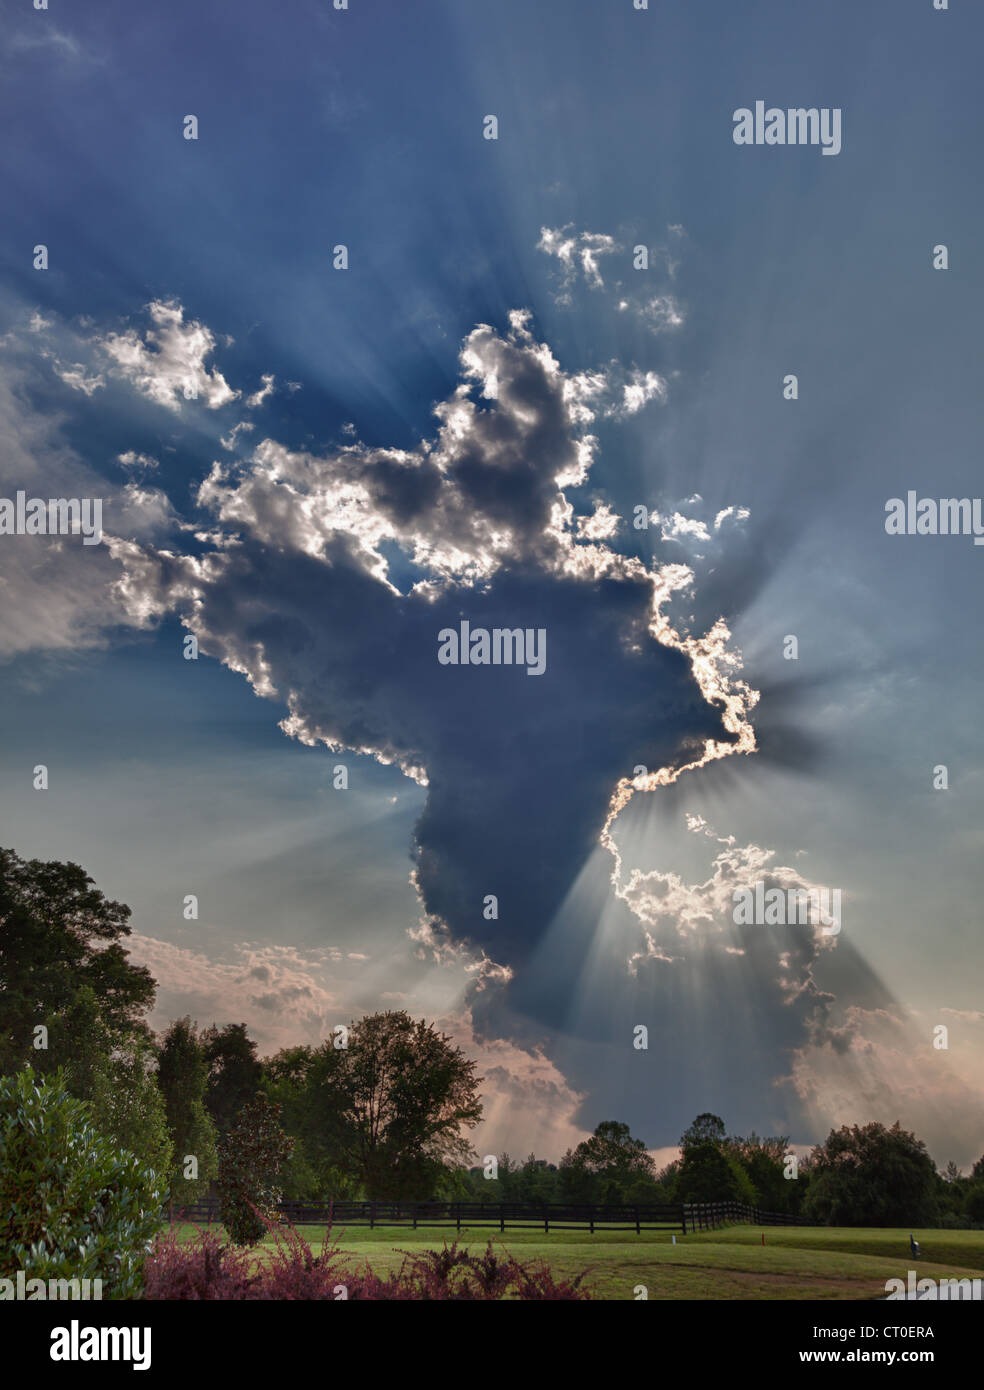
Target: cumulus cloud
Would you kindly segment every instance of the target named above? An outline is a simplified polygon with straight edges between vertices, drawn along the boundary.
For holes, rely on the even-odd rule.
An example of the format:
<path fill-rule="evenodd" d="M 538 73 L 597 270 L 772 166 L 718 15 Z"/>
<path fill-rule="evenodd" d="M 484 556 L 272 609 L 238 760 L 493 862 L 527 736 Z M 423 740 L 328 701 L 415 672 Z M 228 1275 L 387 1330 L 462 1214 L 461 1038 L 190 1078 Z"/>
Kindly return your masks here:
<path fill-rule="evenodd" d="M 271 1052 L 297 1042 L 299 1037 L 315 1043 L 325 1040 L 337 1024 L 348 1022 L 335 993 L 326 982 L 327 968 L 340 954 L 326 950 L 303 952 L 290 946 L 237 943 L 217 958 L 205 951 L 134 932 L 127 945 L 134 962 L 148 967 L 159 985 L 153 1023 L 159 1029 L 175 1018 L 190 1013 L 203 1023 L 235 1017 L 247 1019 L 262 1051 Z"/>
<path fill-rule="evenodd" d="M 587 1137 L 590 1132 L 577 1122 L 576 1115 L 586 1096 L 573 1087 L 540 1046 L 522 1047 L 507 1039 L 483 1037 L 476 1032 L 470 1011 L 466 1006 L 461 1012 L 440 1019 L 438 1024 L 477 1065 L 476 1072 L 482 1076 L 483 1119 L 474 1131 L 471 1142 L 478 1156 L 507 1154 L 521 1161 L 531 1152 L 556 1159 Z"/>
<path fill-rule="evenodd" d="M 428 800 L 414 834 L 413 876 L 424 910 L 418 941 L 430 950 L 457 943 L 475 954 L 478 986 L 488 970 L 509 971 L 530 952 L 601 833 L 619 771 L 641 761 L 665 768 L 752 747 L 744 722 L 751 697 L 729 671 L 726 630 L 720 627 L 688 647 L 663 610 L 689 571 L 651 567 L 608 546 L 619 519 L 605 506 L 581 515 L 566 493 L 587 480 L 598 445 L 591 424 L 624 398 L 625 374 L 614 368 L 570 376 L 532 332 L 528 314 L 516 312 L 504 336 L 481 324 L 463 340 L 460 385 L 435 408 L 436 433 L 413 450 L 373 448 L 354 442 L 320 456 L 264 439 L 236 468 L 217 462 L 198 490 L 198 504 L 214 518 L 206 549 L 193 555 L 120 541 L 113 550 L 125 569 L 120 591 L 134 621 L 146 622 L 174 610 L 198 637 L 200 650 L 244 674 L 257 692 L 285 704 L 284 731 L 309 744 L 368 753 L 428 785 Z M 437 661 L 438 633 L 466 618 L 473 626 L 546 629 L 548 669 L 534 681 L 517 668 L 442 666 Z M 631 378 L 633 410 L 665 395 L 663 382 Z M 486 922 L 480 909 L 486 892 L 499 895 L 499 919 Z"/>
<path fill-rule="evenodd" d="M 120 574 L 105 545 L 84 545 L 81 536 L 7 535 L 1 539 L 3 565 L 0 571 L 0 660 L 28 651 L 70 651 L 80 647 L 105 645 L 110 627 L 133 624 L 116 587 Z M 0 448 L 3 495 L 11 499 L 19 489 L 28 497 L 104 499 L 103 527 L 121 519 L 120 503 L 144 538 L 154 533 L 147 523 L 152 514 L 160 515 L 164 499 L 133 493 L 116 495 L 76 452 L 60 438 L 58 417 L 35 410 L 25 397 L 21 372 L 11 368 L 0 383 Z"/>
<path fill-rule="evenodd" d="M 120 333 L 111 332 L 95 339 L 95 346 L 111 360 L 113 370 L 151 400 L 172 410 L 179 410 L 183 400 L 202 400 L 209 409 L 217 409 L 238 398 L 240 393 L 230 387 L 218 369 L 209 369 L 204 362 L 215 349 L 215 337 L 209 329 L 197 321 L 185 321 L 183 308 L 178 302 L 155 300 L 147 307 L 151 325 L 143 329 L 129 328 Z"/>
<path fill-rule="evenodd" d="M 947 1048 L 934 1047 L 934 1028 L 942 1019 L 927 1014 L 912 1014 L 897 1008 L 868 1008 L 852 1005 L 845 1008 L 837 1028 L 812 1028 L 807 1041 L 793 1053 L 789 1080 L 818 1131 L 825 1133 L 827 1127 L 878 1121 L 889 1126 L 897 1121 L 925 1141 L 939 1168 L 951 1159 L 965 1168 L 981 1157 L 980 1116 L 984 1107 L 984 1087 L 981 1082 L 980 1059 L 984 1042 L 984 1018 L 962 1015 L 960 1027 L 950 1029 Z M 941 1009 L 940 1014 L 955 1014 L 953 1010 Z"/>

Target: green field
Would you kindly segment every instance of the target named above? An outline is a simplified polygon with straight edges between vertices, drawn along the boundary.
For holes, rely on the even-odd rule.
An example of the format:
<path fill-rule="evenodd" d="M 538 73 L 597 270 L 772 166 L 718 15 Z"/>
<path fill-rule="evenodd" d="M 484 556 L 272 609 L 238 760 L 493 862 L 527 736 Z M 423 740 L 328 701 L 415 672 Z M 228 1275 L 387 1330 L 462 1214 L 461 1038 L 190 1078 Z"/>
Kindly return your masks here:
<path fill-rule="evenodd" d="M 404 1227 L 335 1227 L 334 1238 L 356 1268 L 368 1264 L 382 1276 L 400 1267 L 402 1250 L 418 1250 L 457 1240 L 479 1253 L 489 1239 L 522 1259 L 543 1258 L 558 1276 L 572 1276 L 589 1268 L 587 1284 L 595 1298 L 632 1300 L 636 1285 L 646 1285 L 649 1299 L 872 1299 L 884 1296 L 888 1278 L 906 1278 L 908 1270 L 916 1267 L 919 1277 L 982 1277 L 984 1273 L 984 1231 L 914 1231 L 923 1253 L 917 1262 L 910 1257 L 908 1230 L 732 1226 L 677 1238 L 674 1246 L 669 1232 L 632 1233 L 566 1231 L 546 1236 L 538 1230 L 511 1230 L 502 1235 L 495 1229 L 463 1227 L 459 1237 L 453 1227 L 420 1230 Z M 317 1252 L 324 1238 L 325 1227 L 300 1227 L 301 1234 Z M 194 1237 L 194 1227 L 180 1227 L 181 1240 Z M 268 1250 L 273 1241 L 268 1237 L 257 1250 Z"/>

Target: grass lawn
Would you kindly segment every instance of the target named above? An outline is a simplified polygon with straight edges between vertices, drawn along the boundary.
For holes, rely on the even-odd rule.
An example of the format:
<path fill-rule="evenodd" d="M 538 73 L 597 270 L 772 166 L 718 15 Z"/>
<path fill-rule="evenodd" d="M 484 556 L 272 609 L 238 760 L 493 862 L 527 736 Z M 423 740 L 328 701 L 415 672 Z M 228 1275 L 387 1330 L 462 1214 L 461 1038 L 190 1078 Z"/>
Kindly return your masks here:
<path fill-rule="evenodd" d="M 381 1275 L 399 1268 L 403 1251 L 438 1247 L 455 1239 L 479 1253 L 489 1239 L 522 1259 L 543 1258 L 559 1276 L 572 1276 L 590 1267 L 587 1284 L 595 1298 L 633 1300 L 635 1285 L 646 1285 L 649 1299 L 869 1299 L 884 1296 L 886 1279 L 906 1276 L 909 1268 L 916 1268 L 920 1277 L 982 1277 L 984 1273 L 984 1231 L 913 1231 L 924 1252 L 917 1263 L 909 1256 L 909 1230 L 832 1228 L 760 1227 L 738 1225 L 687 1236 L 677 1234 L 675 1247 L 668 1232 L 630 1233 L 565 1231 L 546 1235 L 541 1231 L 463 1227 L 459 1238 L 453 1226 L 415 1231 L 407 1227 L 335 1227 L 334 1238 L 356 1267 L 368 1264 Z M 300 1227 L 301 1234 L 317 1252 L 324 1238 L 325 1227 Z M 193 1238 L 194 1227 L 180 1227 L 180 1240 Z M 273 1244 L 268 1236 L 257 1249 L 263 1253 Z"/>

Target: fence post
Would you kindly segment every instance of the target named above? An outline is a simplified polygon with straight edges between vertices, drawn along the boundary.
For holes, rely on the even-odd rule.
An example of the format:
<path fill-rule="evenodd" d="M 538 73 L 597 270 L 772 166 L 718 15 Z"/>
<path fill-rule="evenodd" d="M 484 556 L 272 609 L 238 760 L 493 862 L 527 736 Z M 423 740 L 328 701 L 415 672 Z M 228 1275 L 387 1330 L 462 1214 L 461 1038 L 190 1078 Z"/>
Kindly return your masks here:
<path fill-rule="evenodd" d="M 417 1228 L 418 1203 L 414 1202 L 413 1205 L 413 1229 L 416 1230 Z"/>
<path fill-rule="evenodd" d="M 455 1203 L 456 1223 L 456 1230 L 460 1235 L 461 1225 L 461 1216 L 460 1203 Z"/>
<path fill-rule="evenodd" d="M 549 1215 L 548 1208 L 544 1204 L 544 1228 L 545 1234 L 549 1234 Z"/>
<path fill-rule="evenodd" d="M 375 1198 L 370 1203 L 370 1229 L 374 1228 L 376 1205 Z"/>
<path fill-rule="evenodd" d="M 505 1230 L 505 1219 L 504 1202 L 500 1201 L 499 1205 L 500 1225 L 500 1231 L 502 1234 Z"/>
<path fill-rule="evenodd" d="M 641 1233 L 639 1208 L 637 1204 L 634 1209 L 636 1234 L 638 1235 Z"/>
<path fill-rule="evenodd" d="M 594 1207 L 592 1204 L 589 1208 L 589 1215 L 590 1233 L 594 1235 L 595 1226 Z"/>

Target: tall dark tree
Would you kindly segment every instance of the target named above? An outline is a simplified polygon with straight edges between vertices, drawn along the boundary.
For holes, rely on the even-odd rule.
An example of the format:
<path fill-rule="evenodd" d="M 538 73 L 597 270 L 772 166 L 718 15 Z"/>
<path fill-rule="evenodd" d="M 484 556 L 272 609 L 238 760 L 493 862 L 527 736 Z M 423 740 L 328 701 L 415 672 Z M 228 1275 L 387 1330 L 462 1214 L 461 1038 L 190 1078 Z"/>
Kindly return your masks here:
<path fill-rule="evenodd" d="M 726 1142 L 726 1131 L 724 1121 L 712 1112 L 704 1112 L 697 1116 L 681 1137 L 680 1146 L 683 1151 L 694 1146 L 708 1143 L 720 1146 Z"/>
<path fill-rule="evenodd" d="M 598 1125 L 591 1136 L 564 1155 L 560 1167 L 560 1183 L 562 1191 L 570 1201 L 616 1203 L 652 1199 L 655 1189 L 656 1168 L 642 1140 L 632 1137 L 628 1124 L 615 1121 L 604 1121 Z"/>
<path fill-rule="evenodd" d="M 169 1194 L 172 1204 L 179 1208 L 205 1194 L 212 1178 L 217 1175 L 217 1132 L 204 1104 L 208 1073 L 203 1047 L 190 1019 L 186 1017 L 171 1024 L 162 1041 L 158 1064 L 158 1082 L 164 1101 L 167 1123 L 173 1147 L 174 1161 L 169 1174 Z M 189 1164 L 189 1158 L 194 1158 L 195 1164 Z"/>
<path fill-rule="evenodd" d="M 246 1023 L 238 1023 L 219 1028 L 214 1024 L 201 1034 L 209 1074 L 205 1097 L 206 1107 L 219 1133 L 228 1133 L 236 1122 L 239 1112 L 257 1096 L 263 1077 L 263 1067 L 257 1056 L 256 1043 L 248 1037 Z"/>
<path fill-rule="evenodd" d="M 122 943 L 130 933 L 130 909 L 124 904 L 107 899 L 78 864 L 22 859 L 14 851 L 0 849 L 0 1071 L 14 1070 L 33 1057 L 34 1029 L 40 1025 L 48 1028 L 71 1008 L 81 987 L 88 986 L 93 992 L 102 1024 L 115 1039 L 150 1035 L 144 1017 L 154 1002 L 155 984 L 147 968 L 132 965 Z"/>
<path fill-rule="evenodd" d="M 755 1191 L 747 1174 L 737 1157 L 718 1144 L 708 1141 L 689 1144 L 684 1150 L 676 1183 L 677 1198 L 684 1202 L 709 1202 L 733 1200 L 754 1203 Z"/>
<path fill-rule="evenodd" d="M 822 1224 L 856 1226 L 927 1226 L 935 1224 L 938 1215 L 935 1166 L 923 1143 L 897 1123 L 889 1129 L 876 1121 L 863 1126 L 845 1126 L 831 1132 L 825 1143 L 813 1151 L 813 1171 L 804 1209 L 807 1215 Z"/>

